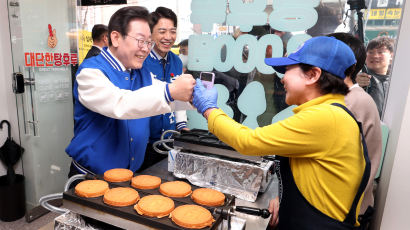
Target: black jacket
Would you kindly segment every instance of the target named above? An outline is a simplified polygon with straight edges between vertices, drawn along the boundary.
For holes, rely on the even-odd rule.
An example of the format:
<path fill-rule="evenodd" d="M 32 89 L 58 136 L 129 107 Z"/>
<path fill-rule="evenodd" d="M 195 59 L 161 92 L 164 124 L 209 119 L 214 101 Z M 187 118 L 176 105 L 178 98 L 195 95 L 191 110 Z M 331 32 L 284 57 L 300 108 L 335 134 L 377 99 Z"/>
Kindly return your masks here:
<path fill-rule="evenodd" d="M 92 47 L 88 52 L 85 58 L 85 59 L 95 56 L 99 55 L 101 51 L 98 47 L 94 46 L 92 46 Z"/>
<path fill-rule="evenodd" d="M 382 116 L 383 109 L 384 107 L 385 98 L 387 95 L 388 90 L 390 81 L 390 75 L 380 75 L 375 73 L 369 69 L 368 70 L 368 74 L 372 75 L 369 86 L 365 89 L 371 96 L 375 102 L 377 106 L 380 117 Z"/>

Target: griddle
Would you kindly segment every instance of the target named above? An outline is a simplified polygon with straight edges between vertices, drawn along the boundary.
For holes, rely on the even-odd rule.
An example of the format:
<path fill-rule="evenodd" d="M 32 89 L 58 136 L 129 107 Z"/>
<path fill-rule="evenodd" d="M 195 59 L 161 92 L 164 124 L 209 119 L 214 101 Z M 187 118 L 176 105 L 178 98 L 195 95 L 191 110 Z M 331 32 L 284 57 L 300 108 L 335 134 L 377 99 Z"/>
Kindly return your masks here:
<path fill-rule="evenodd" d="M 116 207 L 107 205 L 103 201 L 103 196 L 92 198 L 86 198 L 77 196 L 73 188 L 63 193 L 63 201 L 66 200 L 98 210 L 116 216 L 141 224 L 160 229 L 168 229 L 173 230 L 188 229 L 176 225 L 169 217 L 155 218 L 139 215 L 134 209 L 134 205 L 123 207 Z M 159 191 L 159 189 L 144 190 L 133 188 L 130 181 L 127 182 L 115 183 L 108 182 L 110 188 L 119 187 L 130 187 L 138 191 L 141 198 L 148 195 L 162 195 Z M 210 226 L 202 229 L 216 229 L 222 220 L 222 216 L 212 211 L 216 208 L 199 205 L 201 206 L 209 210 L 216 221 Z M 187 204 L 193 204 L 200 205 L 192 201 L 190 197 L 178 198 L 173 198 L 176 207 Z M 234 205 L 235 197 L 225 193 L 225 203 L 222 207 L 228 207 Z M 199 187 L 191 185 L 193 191 Z M 102 178 L 102 176 L 97 176 L 98 180 Z M 167 182 L 167 181 L 162 179 L 162 183 Z"/>
<path fill-rule="evenodd" d="M 178 148 L 185 152 L 189 152 L 193 153 L 198 154 L 204 153 L 206 155 L 210 155 L 222 157 L 235 161 L 240 161 L 244 160 L 248 163 L 254 163 L 258 164 L 263 161 L 263 157 L 259 156 L 251 156 L 240 154 L 234 149 L 230 146 L 220 140 L 214 135 L 207 130 L 195 129 L 190 130 L 181 130 L 180 134 L 173 134 L 173 138 L 174 140 L 173 144 L 174 148 L 178 149 Z"/>
<path fill-rule="evenodd" d="M 186 142 L 195 144 L 199 145 L 203 145 L 211 147 L 226 149 L 228 150 L 235 151 L 232 147 L 219 140 L 215 135 L 211 133 L 207 130 L 197 129 L 194 129 L 190 130 L 181 130 L 181 134 L 173 134 L 173 137 L 174 141 Z"/>

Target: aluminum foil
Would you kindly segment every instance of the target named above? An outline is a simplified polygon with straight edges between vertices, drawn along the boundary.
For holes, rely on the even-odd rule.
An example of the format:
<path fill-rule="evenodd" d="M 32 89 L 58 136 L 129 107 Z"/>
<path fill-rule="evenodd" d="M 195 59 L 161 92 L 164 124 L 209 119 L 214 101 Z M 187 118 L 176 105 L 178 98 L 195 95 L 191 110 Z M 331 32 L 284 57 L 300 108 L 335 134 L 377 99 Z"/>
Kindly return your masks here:
<path fill-rule="evenodd" d="M 54 225 L 54 229 L 57 230 L 98 230 L 98 228 L 95 228 L 85 222 L 82 217 L 78 214 L 69 211 L 55 218 Z"/>
<path fill-rule="evenodd" d="M 248 201 L 253 202 L 255 201 L 262 184 L 269 184 L 271 180 L 269 169 L 273 162 L 263 163 L 266 165 L 258 165 L 250 163 L 238 162 L 219 158 L 183 152 L 184 151 L 178 151 L 175 156 L 174 175 L 179 178 L 185 178 L 191 183 L 197 186 L 213 188 L 227 194 L 231 194 L 238 198 Z"/>

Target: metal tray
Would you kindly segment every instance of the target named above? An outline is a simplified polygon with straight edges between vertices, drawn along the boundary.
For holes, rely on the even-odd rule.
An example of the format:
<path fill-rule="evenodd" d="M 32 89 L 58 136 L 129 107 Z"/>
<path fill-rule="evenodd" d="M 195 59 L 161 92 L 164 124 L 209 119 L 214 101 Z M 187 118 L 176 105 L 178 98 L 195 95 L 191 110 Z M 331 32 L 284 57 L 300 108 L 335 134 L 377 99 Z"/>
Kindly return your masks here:
<path fill-rule="evenodd" d="M 160 229 L 168 229 L 173 230 L 182 229 L 186 229 L 175 224 L 171 219 L 167 217 L 159 218 L 155 218 L 139 215 L 134 209 L 134 205 L 123 207 L 116 207 L 108 205 L 103 202 L 103 196 L 98 197 L 94 198 L 86 198 L 77 196 L 74 191 L 74 187 L 66 192 L 63 193 L 63 203 L 65 199 L 66 200 L 93 208 L 97 210 L 101 211 L 142 224 L 152 227 Z M 138 191 L 141 198 L 148 195 L 162 195 L 159 191 L 159 189 L 144 190 L 133 188 L 130 181 L 126 182 L 116 183 L 109 183 L 109 188 L 120 187 L 130 187 Z M 222 217 L 218 214 L 213 213 L 214 207 L 202 206 L 209 210 L 216 221 L 210 226 L 202 229 L 216 229 L 222 220 Z M 172 198 L 174 201 L 176 207 L 187 204 L 194 204 L 199 205 L 192 201 L 190 197 L 178 198 Z M 222 207 L 230 206 L 234 205 L 235 197 L 231 195 L 225 194 L 226 199 L 225 203 Z M 192 191 L 200 187 L 191 184 Z M 167 181 L 162 179 L 162 183 L 167 182 Z M 101 178 L 99 175 L 97 178 Z M 190 183 L 188 182 L 184 180 L 185 182 Z"/>

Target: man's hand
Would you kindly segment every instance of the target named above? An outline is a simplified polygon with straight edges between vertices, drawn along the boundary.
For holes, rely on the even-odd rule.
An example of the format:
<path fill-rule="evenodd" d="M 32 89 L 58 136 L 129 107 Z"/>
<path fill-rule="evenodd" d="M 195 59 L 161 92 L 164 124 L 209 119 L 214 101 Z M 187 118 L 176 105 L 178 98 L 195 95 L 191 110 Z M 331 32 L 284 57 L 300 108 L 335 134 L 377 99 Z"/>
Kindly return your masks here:
<path fill-rule="evenodd" d="M 197 79 L 193 94 L 193 98 L 192 102 L 195 107 L 196 107 L 198 112 L 202 114 L 207 110 L 211 108 L 218 108 L 217 105 L 217 98 L 218 94 L 216 88 L 214 87 L 210 89 L 209 90 L 204 87 L 200 79 Z"/>
<path fill-rule="evenodd" d="M 362 72 L 357 74 L 356 81 L 359 85 L 359 86 L 364 87 L 368 86 L 370 84 L 370 80 L 372 76 Z"/>
<path fill-rule="evenodd" d="M 176 78 L 169 86 L 168 85 L 171 96 L 174 100 L 187 101 L 189 101 L 192 97 L 193 90 L 195 85 L 195 81 L 191 74 L 183 74 Z"/>
<path fill-rule="evenodd" d="M 271 218 L 268 224 L 268 228 L 266 229 L 276 229 L 277 225 L 278 227 L 279 218 L 278 213 L 279 215 L 279 198 L 277 195 L 277 197 L 271 200 L 270 199 L 269 206 L 269 211 L 272 215 L 271 214 Z"/>

